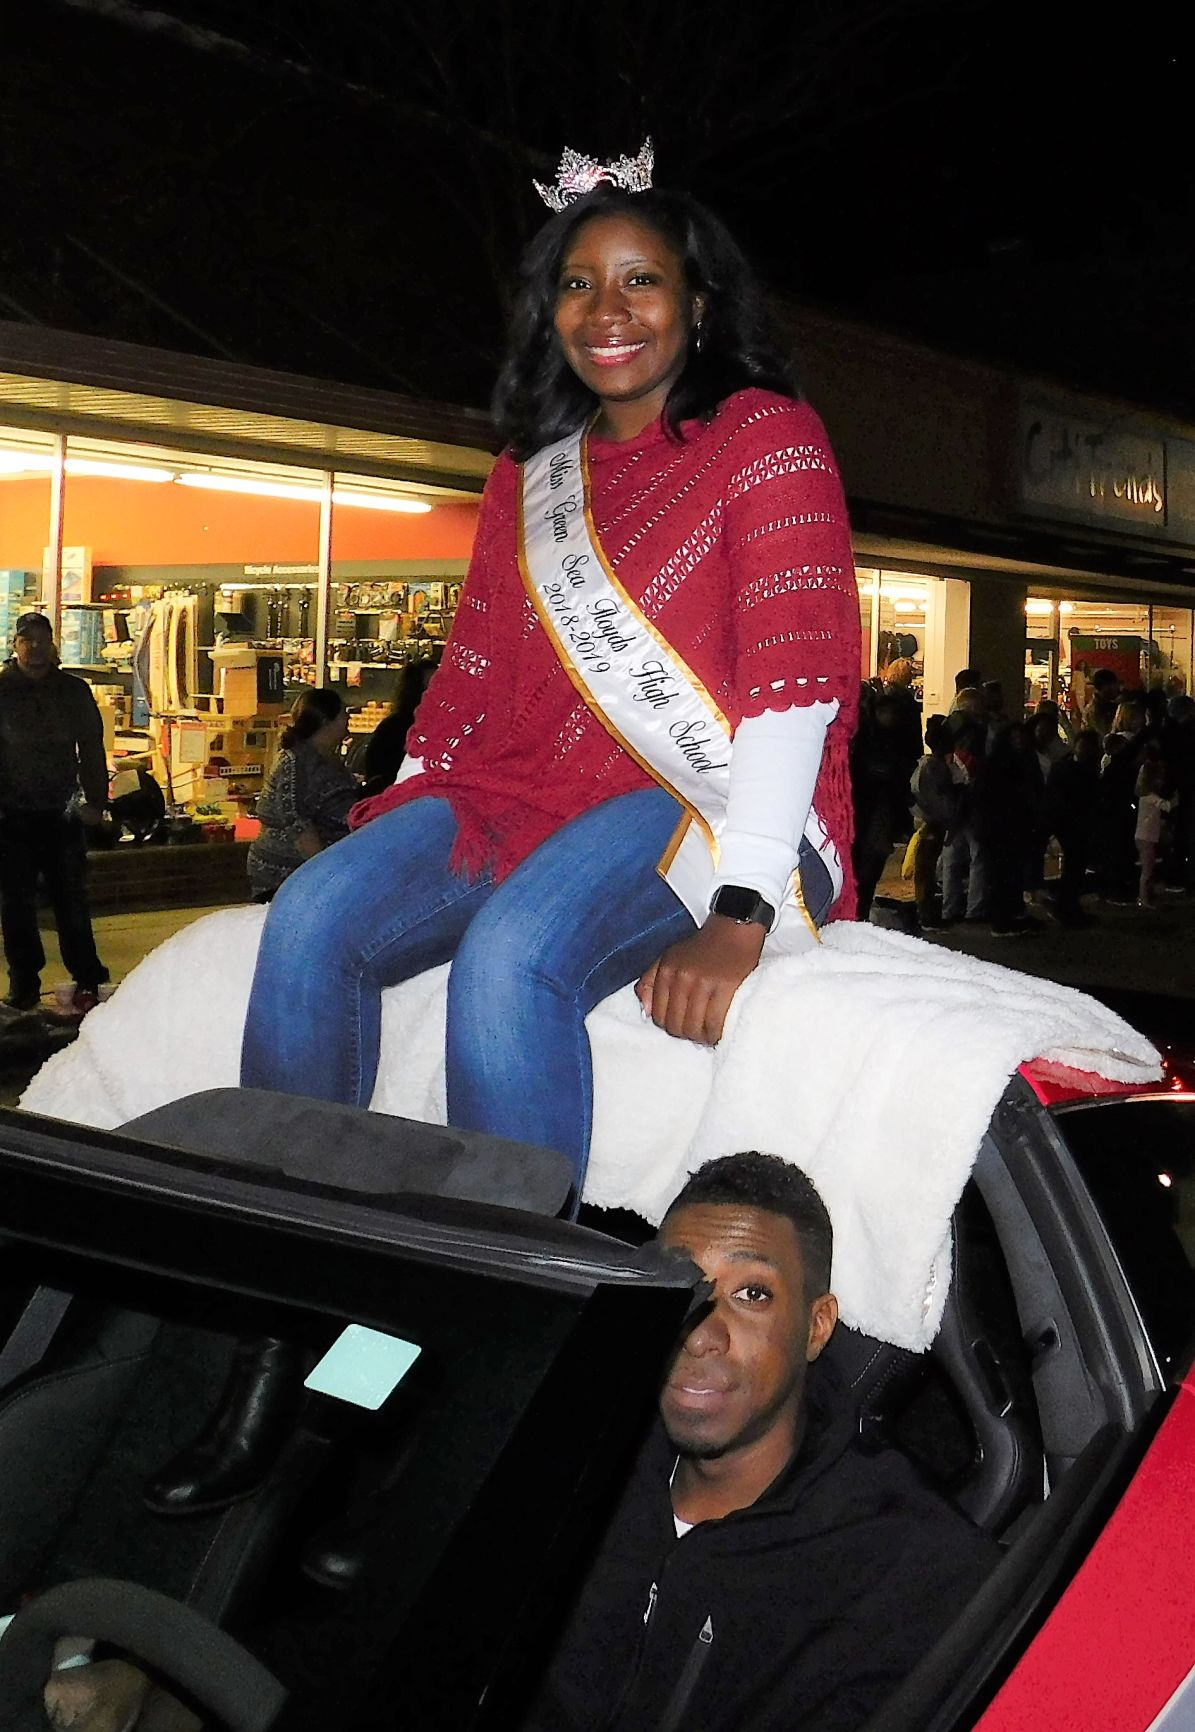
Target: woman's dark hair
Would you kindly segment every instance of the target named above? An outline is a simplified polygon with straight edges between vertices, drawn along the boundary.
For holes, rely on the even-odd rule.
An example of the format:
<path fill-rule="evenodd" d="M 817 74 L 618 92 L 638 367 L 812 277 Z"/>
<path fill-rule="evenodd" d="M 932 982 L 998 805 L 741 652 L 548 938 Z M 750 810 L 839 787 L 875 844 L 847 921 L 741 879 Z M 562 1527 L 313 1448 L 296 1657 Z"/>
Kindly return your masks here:
<path fill-rule="evenodd" d="M 700 348 L 691 334 L 687 364 L 670 392 L 664 412 L 666 426 L 674 438 L 685 419 L 709 420 L 726 397 L 750 385 L 798 395 L 761 287 L 743 253 L 719 219 L 687 193 L 657 189 L 635 194 L 604 185 L 551 218 L 528 245 L 521 264 L 521 284 L 510 323 L 507 358 L 499 375 L 492 406 L 497 431 L 519 460 L 582 425 L 595 410 L 597 399 L 572 372 L 557 342 L 554 323 L 560 276 L 566 253 L 578 228 L 593 217 L 624 213 L 658 231 L 682 259 L 688 286 L 704 298 Z"/>
<path fill-rule="evenodd" d="M 344 703 L 339 693 L 328 687 L 310 687 L 300 694 L 291 710 L 288 724 L 281 736 L 282 749 L 289 749 L 298 743 L 313 737 L 323 725 L 336 719 L 345 709 Z"/>

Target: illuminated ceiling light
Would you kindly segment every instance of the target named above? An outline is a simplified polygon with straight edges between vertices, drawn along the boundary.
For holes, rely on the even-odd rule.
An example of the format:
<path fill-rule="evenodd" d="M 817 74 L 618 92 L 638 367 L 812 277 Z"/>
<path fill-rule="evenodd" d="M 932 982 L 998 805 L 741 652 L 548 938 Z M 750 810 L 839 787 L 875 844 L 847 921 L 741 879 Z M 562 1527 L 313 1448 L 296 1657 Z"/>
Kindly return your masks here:
<path fill-rule="evenodd" d="M 206 490 L 318 503 L 321 497 L 319 488 L 313 486 L 230 475 L 203 473 L 185 473 L 177 477 L 178 485 Z"/>
<path fill-rule="evenodd" d="M 53 469 L 55 460 L 50 454 L 45 456 L 13 450 L 0 450 L 0 473 L 14 476 L 23 472 L 45 473 Z"/>
<path fill-rule="evenodd" d="M 1058 604 L 1058 610 L 1060 615 L 1068 615 L 1074 612 L 1074 603 L 1067 601 L 1063 601 Z"/>
<path fill-rule="evenodd" d="M 363 508 L 410 514 L 424 514 L 432 511 L 432 506 L 424 501 L 401 496 L 345 490 L 338 487 L 333 489 L 333 503 L 339 506 Z"/>
<path fill-rule="evenodd" d="M 1173 1180 L 1171 1174 L 1162 1172 L 1157 1175 L 1158 1183 L 1165 1188 L 1171 1188 L 1173 1184 Z"/>
<path fill-rule="evenodd" d="M 1054 611 L 1054 602 L 1041 598 L 1029 598 L 1025 604 L 1025 613 L 1030 616 L 1051 616 Z"/>
<path fill-rule="evenodd" d="M 65 471 L 70 475 L 140 481 L 154 483 L 167 483 L 176 479 L 175 471 L 167 469 L 108 461 L 72 458 L 68 457 L 65 462 Z"/>
<path fill-rule="evenodd" d="M 319 504 L 322 491 L 319 486 L 214 473 L 185 473 L 176 477 L 180 485 L 214 491 L 291 500 Z M 333 489 L 333 502 L 338 505 L 410 514 L 425 514 L 433 508 L 423 501 L 401 496 L 338 488 Z"/>

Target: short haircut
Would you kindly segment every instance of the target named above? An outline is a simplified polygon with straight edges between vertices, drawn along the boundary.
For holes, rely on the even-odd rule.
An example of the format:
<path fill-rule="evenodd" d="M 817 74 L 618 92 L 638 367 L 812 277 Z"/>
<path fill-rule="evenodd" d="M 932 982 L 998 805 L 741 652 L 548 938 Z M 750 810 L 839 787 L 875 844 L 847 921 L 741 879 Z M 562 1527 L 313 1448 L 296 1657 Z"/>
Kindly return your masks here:
<path fill-rule="evenodd" d="M 965 689 L 980 687 L 982 683 L 982 673 L 977 667 L 965 667 L 955 674 L 955 689 L 957 693 Z"/>
<path fill-rule="evenodd" d="M 946 715 L 935 713 L 927 718 L 924 729 L 925 747 L 931 752 L 937 750 L 939 746 L 948 747 L 949 741 L 949 729 Z"/>
<path fill-rule="evenodd" d="M 712 1159 L 697 1169 L 667 1209 L 666 1221 L 684 1207 L 703 1205 L 749 1207 L 786 1217 L 793 1225 L 801 1249 L 807 1298 L 812 1300 L 830 1289 L 833 1242 L 832 1224 L 827 1209 L 812 1181 L 800 1168 L 774 1155 L 751 1150 Z"/>

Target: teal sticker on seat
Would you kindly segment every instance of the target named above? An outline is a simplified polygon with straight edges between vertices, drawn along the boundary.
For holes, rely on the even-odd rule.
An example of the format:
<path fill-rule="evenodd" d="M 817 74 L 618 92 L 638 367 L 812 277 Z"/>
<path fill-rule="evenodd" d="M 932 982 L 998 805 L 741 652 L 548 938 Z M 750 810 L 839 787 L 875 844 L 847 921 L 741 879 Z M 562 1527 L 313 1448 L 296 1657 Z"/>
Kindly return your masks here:
<path fill-rule="evenodd" d="M 418 1345 L 364 1326 L 353 1324 L 346 1327 L 305 1380 L 305 1388 L 374 1411 L 378 1410 L 399 1384 L 418 1358 L 421 1350 Z"/>

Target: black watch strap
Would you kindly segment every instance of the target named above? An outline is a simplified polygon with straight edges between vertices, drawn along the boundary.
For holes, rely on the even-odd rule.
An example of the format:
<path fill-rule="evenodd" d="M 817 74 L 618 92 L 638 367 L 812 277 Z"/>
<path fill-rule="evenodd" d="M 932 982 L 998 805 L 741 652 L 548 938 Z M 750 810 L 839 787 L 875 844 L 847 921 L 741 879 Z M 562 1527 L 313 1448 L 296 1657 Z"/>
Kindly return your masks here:
<path fill-rule="evenodd" d="M 716 891 L 710 903 L 711 911 L 740 923 L 759 923 L 766 931 L 771 929 L 775 916 L 775 908 L 754 889 L 732 885 L 722 885 Z"/>

